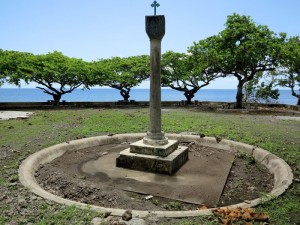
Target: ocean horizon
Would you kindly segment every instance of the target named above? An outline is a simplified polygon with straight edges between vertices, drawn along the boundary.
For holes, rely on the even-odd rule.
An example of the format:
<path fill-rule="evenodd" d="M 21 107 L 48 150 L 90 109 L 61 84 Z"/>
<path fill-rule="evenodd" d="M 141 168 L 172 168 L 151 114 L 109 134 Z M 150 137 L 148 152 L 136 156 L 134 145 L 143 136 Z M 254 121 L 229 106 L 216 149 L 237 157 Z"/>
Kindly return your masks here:
<path fill-rule="evenodd" d="M 118 90 L 111 88 L 95 88 L 87 90 L 77 89 L 70 93 L 66 94 L 62 96 L 62 100 L 69 102 L 113 102 L 118 101 L 123 99 Z M 52 96 L 45 93 L 41 90 L 36 88 L 0 88 L 0 102 L 45 102 L 49 100 L 52 100 Z M 193 100 L 204 101 L 229 102 L 235 102 L 236 89 L 202 89 L 197 92 Z M 186 99 L 182 92 L 171 89 L 167 89 L 163 88 L 161 92 L 161 97 L 162 101 L 177 101 L 186 100 Z M 130 100 L 141 101 L 149 101 L 150 89 L 140 89 L 136 88 L 131 90 L 130 96 Z M 281 104 L 287 104 L 294 105 L 297 103 L 297 99 L 290 94 L 292 93 L 288 90 L 280 90 L 280 94 L 279 99 L 276 101 Z"/>

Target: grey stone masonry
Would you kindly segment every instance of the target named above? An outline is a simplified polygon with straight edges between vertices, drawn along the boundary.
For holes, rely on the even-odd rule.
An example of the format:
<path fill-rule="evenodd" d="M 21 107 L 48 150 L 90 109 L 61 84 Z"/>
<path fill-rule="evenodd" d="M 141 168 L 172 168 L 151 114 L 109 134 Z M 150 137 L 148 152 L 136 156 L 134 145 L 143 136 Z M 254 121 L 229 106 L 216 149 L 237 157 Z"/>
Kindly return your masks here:
<path fill-rule="evenodd" d="M 162 39 L 165 34 L 165 18 L 163 15 L 159 15 L 157 16 L 146 16 L 146 32 L 151 41 L 151 39 L 163 40 Z"/>
<path fill-rule="evenodd" d="M 143 140 L 140 140 L 140 141 L 133 143 L 130 146 L 130 152 L 132 153 L 136 153 L 146 155 L 151 155 L 165 157 L 172 153 L 174 151 L 178 148 L 178 141 L 174 140 L 169 140 L 167 144 L 166 145 L 162 145 L 154 146 L 145 144 Z"/>
<path fill-rule="evenodd" d="M 165 32 L 165 16 L 146 16 L 146 32 L 150 40 L 150 127 L 149 131 L 144 139 L 145 144 L 154 145 L 163 145 L 169 143 L 165 136 L 161 129 L 161 41 L 164 36 Z"/>
<path fill-rule="evenodd" d="M 168 140 L 161 128 L 162 128 L 161 119 L 161 41 L 165 34 L 165 16 L 146 16 L 146 32 L 150 40 L 150 128 L 143 140 L 131 144 L 129 149 L 120 152 L 120 156 L 116 160 L 116 166 L 126 168 L 151 172 L 167 174 L 171 175 L 179 169 L 188 159 L 188 147 L 180 147 L 177 140 Z"/>
<path fill-rule="evenodd" d="M 132 169 L 157 173 L 171 175 L 175 173 L 188 159 L 188 147 L 184 146 L 179 146 L 178 148 L 166 157 L 155 156 L 151 155 L 144 155 L 131 152 L 129 148 L 121 152 L 119 157 L 117 158 L 116 163 L 117 167 L 120 167 Z"/>

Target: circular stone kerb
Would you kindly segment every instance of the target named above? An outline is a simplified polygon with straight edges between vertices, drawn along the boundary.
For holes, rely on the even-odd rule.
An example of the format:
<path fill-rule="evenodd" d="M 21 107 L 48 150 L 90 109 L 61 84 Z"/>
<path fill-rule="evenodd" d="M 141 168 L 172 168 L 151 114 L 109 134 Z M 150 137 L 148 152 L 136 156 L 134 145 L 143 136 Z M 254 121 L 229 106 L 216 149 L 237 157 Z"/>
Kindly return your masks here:
<path fill-rule="evenodd" d="M 34 175 L 40 164 L 48 163 L 59 157 L 68 151 L 74 151 L 90 147 L 94 147 L 99 145 L 112 144 L 119 144 L 125 142 L 134 142 L 142 139 L 146 135 L 143 133 L 141 134 L 120 134 L 112 136 L 101 136 L 72 141 L 56 145 L 42 150 L 31 155 L 23 161 L 19 169 L 19 176 L 20 182 L 32 192 L 44 198 L 61 204 L 70 205 L 74 205 L 80 207 L 87 207 L 102 212 L 110 212 L 115 216 L 120 216 L 127 210 L 123 209 L 106 208 L 98 206 L 90 205 L 65 199 L 50 193 L 43 189 L 37 182 Z M 267 168 L 274 176 L 274 189 L 268 194 L 268 198 L 264 197 L 233 205 L 224 206 L 230 208 L 242 207 L 244 208 L 253 207 L 265 201 L 267 201 L 284 193 L 292 183 L 293 179 L 293 174 L 291 169 L 285 161 L 266 150 L 249 145 L 224 139 L 219 142 L 217 142 L 215 138 L 209 137 L 200 138 L 199 136 L 193 135 L 167 134 L 166 136 L 170 139 L 176 139 L 180 142 L 185 142 L 189 141 L 198 143 L 204 146 L 210 146 L 225 150 L 235 150 L 241 152 L 245 152 L 252 155 L 258 162 L 267 167 Z M 158 217 L 193 217 L 198 216 L 211 215 L 213 209 L 208 209 L 204 210 L 178 211 L 147 211 L 133 210 L 133 217 L 145 217 L 151 215 Z"/>

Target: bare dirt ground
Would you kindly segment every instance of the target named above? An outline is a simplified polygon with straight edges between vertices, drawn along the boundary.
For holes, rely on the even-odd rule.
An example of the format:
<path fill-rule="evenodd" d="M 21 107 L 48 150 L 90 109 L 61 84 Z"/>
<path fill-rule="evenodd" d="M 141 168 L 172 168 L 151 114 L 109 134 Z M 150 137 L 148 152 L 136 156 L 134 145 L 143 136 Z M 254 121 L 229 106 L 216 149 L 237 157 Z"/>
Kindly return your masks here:
<path fill-rule="evenodd" d="M 65 198 L 81 202 L 100 206 L 117 208 L 141 210 L 194 210 L 204 205 L 190 204 L 185 202 L 164 198 L 157 196 L 147 200 L 144 194 L 123 191 L 122 188 L 113 188 L 105 182 L 108 178 L 100 174 L 96 177 L 82 172 L 81 167 L 84 163 L 92 159 L 96 159 L 105 154 L 105 150 L 115 146 L 110 145 L 99 148 L 91 148 L 73 152 L 66 153 L 62 156 L 51 163 L 41 166 L 35 175 L 38 182 L 43 188 L 52 193 Z M 229 205 L 261 197 L 261 193 L 269 192 L 273 186 L 273 177 L 264 167 L 259 164 L 251 157 L 245 154 L 236 153 L 235 158 L 222 194 L 219 201 L 218 206 Z M 190 149 L 190 154 L 205 154 L 205 151 L 212 153 L 219 150 L 213 148 L 202 150 L 200 145 L 193 145 Z M 216 165 L 210 165 L 213 167 Z"/>

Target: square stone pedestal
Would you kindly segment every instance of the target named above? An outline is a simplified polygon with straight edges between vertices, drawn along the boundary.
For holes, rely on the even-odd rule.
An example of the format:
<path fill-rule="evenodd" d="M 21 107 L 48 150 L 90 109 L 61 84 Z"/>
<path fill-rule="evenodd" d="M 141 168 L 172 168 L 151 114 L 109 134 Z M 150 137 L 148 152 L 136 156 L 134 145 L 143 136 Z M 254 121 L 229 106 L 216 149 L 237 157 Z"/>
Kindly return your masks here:
<path fill-rule="evenodd" d="M 146 155 L 153 155 L 157 156 L 166 157 L 167 156 L 178 148 L 178 141 L 174 140 L 168 140 L 168 143 L 165 145 L 161 145 L 155 146 L 144 144 L 143 140 L 140 140 L 130 145 L 130 152 L 132 153 L 136 153 Z"/>
<path fill-rule="evenodd" d="M 120 152 L 120 156 L 116 159 L 116 163 L 117 167 L 121 167 L 125 168 L 138 170 L 171 175 L 177 171 L 188 159 L 188 147 L 184 146 L 178 146 L 178 141 L 170 140 L 169 139 L 168 144 L 161 146 L 153 146 L 144 144 L 143 140 L 130 144 L 130 148 L 127 149 Z"/>

